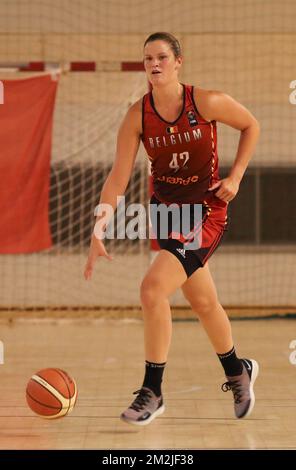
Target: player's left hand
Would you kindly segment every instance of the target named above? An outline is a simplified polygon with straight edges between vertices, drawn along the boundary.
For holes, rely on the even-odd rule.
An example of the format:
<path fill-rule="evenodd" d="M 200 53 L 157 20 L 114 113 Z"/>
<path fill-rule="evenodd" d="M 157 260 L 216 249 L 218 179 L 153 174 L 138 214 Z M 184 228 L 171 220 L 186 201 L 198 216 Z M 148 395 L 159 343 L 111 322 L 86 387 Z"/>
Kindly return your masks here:
<path fill-rule="evenodd" d="M 231 177 L 227 177 L 223 179 L 222 179 L 210 187 L 209 191 L 217 190 L 215 189 L 220 188 L 214 193 L 217 197 L 225 202 L 229 202 L 234 199 L 239 189 L 239 182 Z"/>

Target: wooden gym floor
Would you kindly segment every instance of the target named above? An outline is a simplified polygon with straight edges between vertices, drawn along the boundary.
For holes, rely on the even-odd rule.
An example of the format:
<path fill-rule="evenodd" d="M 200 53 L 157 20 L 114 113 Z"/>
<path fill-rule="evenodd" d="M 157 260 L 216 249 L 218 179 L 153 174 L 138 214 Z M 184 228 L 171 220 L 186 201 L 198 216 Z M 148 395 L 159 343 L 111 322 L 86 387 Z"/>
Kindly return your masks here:
<path fill-rule="evenodd" d="M 133 398 L 132 392 L 138 389 L 143 379 L 144 361 L 142 340 L 143 326 L 140 320 L 69 319 L 59 320 L 16 320 L 9 322 L 3 319 L 1 323 L 1 339 L 4 344 L 5 362 L 0 367 L 0 449 L 225 449 L 296 449 L 296 366 L 289 362 L 291 340 L 296 339 L 296 321 L 292 319 L 281 319 L 232 321 L 233 331 L 239 355 L 258 359 L 261 371 L 255 387 L 256 399 L 255 409 L 250 417 L 244 420 L 236 420 L 233 416 L 232 393 L 222 393 L 220 386 L 225 381 L 221 367 L 200 324 L 194 321 L 176 321 L 173 326 L 173 337 L 168 364 L 165 373 L 163 389 L 166 407 L 165 413 L 147 426 L 139 427 L 128 425 L 120 421 L 118 416 L 130 403 Z M 59 420 L 49 421 L 36 417 L 26 405 L 25 392 L 27 380 L 35 371 L 47 367 L 58 367 L 64 369 L 74 377 L 78 386 L 78 402 L 72 414 Z"/>

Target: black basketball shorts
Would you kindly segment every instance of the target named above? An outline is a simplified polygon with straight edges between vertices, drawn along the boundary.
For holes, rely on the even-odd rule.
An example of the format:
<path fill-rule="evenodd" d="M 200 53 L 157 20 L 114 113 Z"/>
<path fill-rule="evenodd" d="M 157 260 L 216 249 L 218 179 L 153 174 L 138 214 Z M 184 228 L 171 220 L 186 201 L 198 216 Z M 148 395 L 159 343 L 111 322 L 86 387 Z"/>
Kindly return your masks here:
<path fill-rule="evenodd" d="M 162 223 L 160 211 L 160 204 L 173 208 L 169 203 L 163 203 L 157 199 L 155 195 L 152 196 L 150 202 L 150 218 L 154 235 L 157 239 L 160 248 L 168 251 L 178 258 L 186 272 L 188 279 L 198 268 L 203 267 L 220 243 L 224 233 L 228 226 L 227 211 L 228 204 L 211 194 L 209 198 L 203 201 L 200 207 L 198 218 L 194 209 L 194 204 L 190 204 L 188 212 L 188 205 L 174 204 L 178 209 L 178 216 L 180 219 L 176 226 L 176 220 L 171 216 L 168 217 L 167 228 L 165 235 L 161 229 Z M 187 220 L 186 227 L 190 227 L 190 231 L 183 234 L 182 225 L 183 220 Z M 152 212 L 152 205 L 154 205 L 154 212 Z M 155 215 L 155 209 L 157 212 L 157 218 Z M 185 206 L 186 212 L 184 219 Z"/>

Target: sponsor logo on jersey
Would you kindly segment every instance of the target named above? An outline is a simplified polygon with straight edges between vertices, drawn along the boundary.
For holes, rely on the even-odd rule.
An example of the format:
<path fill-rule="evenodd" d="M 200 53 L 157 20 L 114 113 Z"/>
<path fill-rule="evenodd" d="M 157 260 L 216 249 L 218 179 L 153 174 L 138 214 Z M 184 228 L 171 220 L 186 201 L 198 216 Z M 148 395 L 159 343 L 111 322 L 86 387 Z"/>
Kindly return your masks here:
<path fill-rule="evenodd" d="M 179 177 L 167 176 L 164 175 L 160 177 L 156 177 L 157 182 L 158 181 L 167 183 L 172 184 L 189 185 L 187 184 L 197 183 L 199 179 L 198 175 L 188 176 L 190 177 L 184 178 Z"/>
<path fill-rule="evenodd" d="M 186 113 L 188 120 L 189 123 L 191 127 L 197 126 L 198 124 L 198 123 L 195 112 L 192 110 L 191 110 Z"/>

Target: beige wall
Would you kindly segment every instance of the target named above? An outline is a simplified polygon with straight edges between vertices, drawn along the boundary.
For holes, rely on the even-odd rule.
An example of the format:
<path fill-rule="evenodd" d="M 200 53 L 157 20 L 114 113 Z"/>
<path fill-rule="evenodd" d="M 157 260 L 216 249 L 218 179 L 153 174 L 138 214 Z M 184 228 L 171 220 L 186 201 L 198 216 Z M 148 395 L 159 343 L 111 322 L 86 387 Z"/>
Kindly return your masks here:
<path fill-rule="evenodd" d="M 0 17 L 0 30 L 7 32 L 16 32 L 24 33 L 28 32 L 79 33 L 114 33 L 127 34 L 143 32 L 148 34 L 152 31 L 161 29 L 187 33 L 198 32 L 262 32 L 267 33 L 295 31 L 295 4 L 294 0 L 157 0 L 146 1 L 140 0 L 10 0 L 1 3 L 3 12 Z"/>

